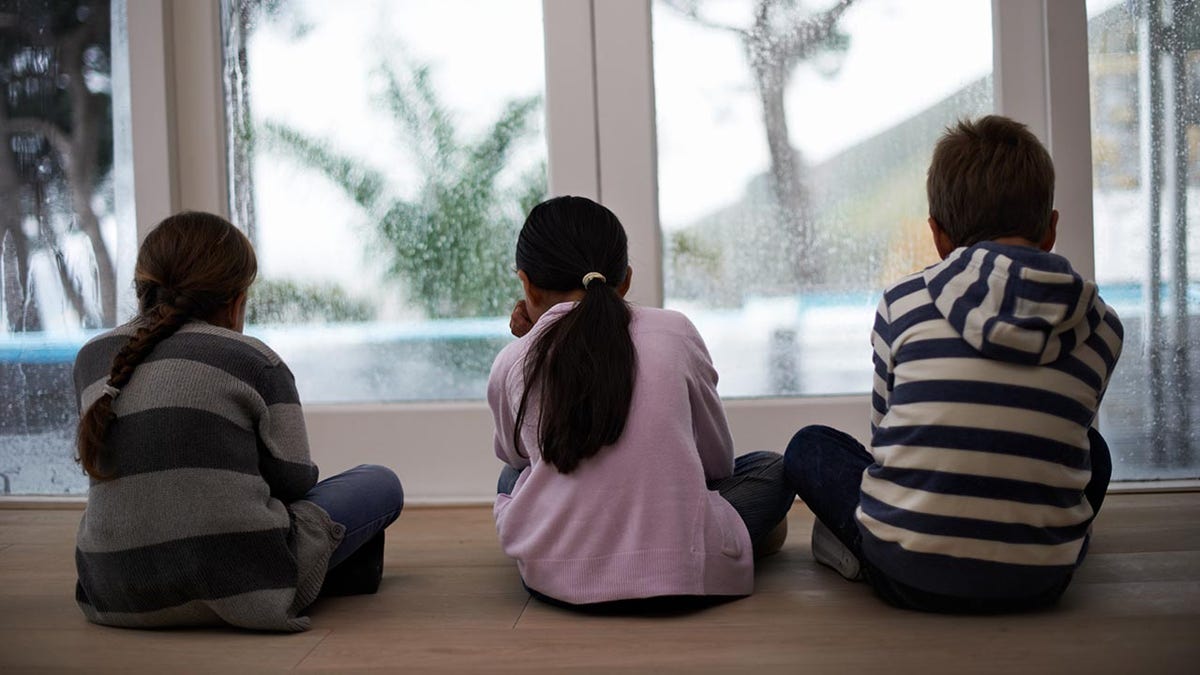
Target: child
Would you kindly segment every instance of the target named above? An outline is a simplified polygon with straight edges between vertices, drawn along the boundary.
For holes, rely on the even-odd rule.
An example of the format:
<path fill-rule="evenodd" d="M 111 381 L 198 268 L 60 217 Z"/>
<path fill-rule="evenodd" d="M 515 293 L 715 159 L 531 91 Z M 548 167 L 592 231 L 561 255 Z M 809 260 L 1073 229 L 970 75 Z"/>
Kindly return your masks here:
<path fill-rule="evenodd" d="M 77 539 L 77 601 L 88 620 L 113 626 L 144 627 L 222 623 L 262 630 L 303 631 L 310 621 L 301 614 L 323 588 L 336 593 L 375 592 L 382 570 L 383 530 L 398 516 L 404 502 L 400 483 L 390 469 L 365 465 L 317 483 L 318 469 L 310 460 L 303 417 L 292 374 L 275 353 L 259 341 L 241 334 L 248 289 L 256 275 L 256 257 L 248 239 L 229 222 L 208 213 L 186 212 L 167 218 L 148 234 L 139 251 L 134 277 L 141 312 L 134 320 L 86 343 L 76 359 L 74 377 L 82 411 L 78 439 L 79 462 L 93 480 Z"/>
<path fill-rule="evenodd" d="M 517 239 L 516 265 L 526 298 L 513 309 L 511 328 L 519 340 L 507 346 L 494 361 L 487 394 L 495 423 L 495 453 L 508 465 L 501 474 L 494 513 L 503 550 L 517 561 L 525 586 L 540 599 L 571 606 L 673 596 L 744 596 L 753 589 L 753 554 L 777 549 L 794 494 L 784 482 L 780 455 L 754 452 L 734 460 L 731 437 L 716 390 L 717 376 L 700 335 L 686 317 L 673 311 L 629 306 L 623 299 L 631 284 L 625 232 L 614 213 L 584 197 L 558 197 L 532 209 Z"/>
<path fill-rule="evenodd" d="M 1024 126 L 1001 116 L 989 116 L 949 129 L 936 146 L 927 180 L 931 233 L 942 262 L 898 281 L 883 293 L 872 336 L 875 368 L 871 452 L 843 433 L 824 427 L 806 427 L 790 441 L 785 459 L 788 478 L 816 516 L 812 545 L 815 558 L 851 579 L 864 578 L 891 604 L 925 611 L 992 612 L 1036 608 L 1056 602 L 1086 552 L 1090 525 L 1102 502 L 1111 472 L 1109 449 L 1092 425 L 1122 345 L 1122 325 L 1097 294 L 1096 283 L 1082 279 L 1064 258 L 1052 253 L 1059 214 L 1053 208 L 1054 170 L 1048 153 Z"/>

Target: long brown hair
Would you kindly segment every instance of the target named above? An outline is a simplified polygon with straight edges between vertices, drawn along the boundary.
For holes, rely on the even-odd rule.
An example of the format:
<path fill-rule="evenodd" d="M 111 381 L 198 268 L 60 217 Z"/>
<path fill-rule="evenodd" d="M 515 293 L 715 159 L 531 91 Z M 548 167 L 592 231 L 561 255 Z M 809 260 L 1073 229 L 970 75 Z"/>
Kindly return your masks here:
<path fill-rule="evenodd" d="M 102 480 L 113 477 L 101 468 L 105 437 L 114 418 L 113 405 L 116 392 L 128 383 L 135 369 L 155 347 L 192 319 L 209 319 L 247 290 L 257 275 L 256 256 L 248 239 L 228 221 L 211 213 L 187 211 L 166 218 L 147 235 L 139 250 L 135 271 L 135 290 L 140 305 L 136 331 L 114 358 L 105 392 L 81 415 L 77 436 L 78 462 L 91 477 Z"/>
<path fill-rule="evenodd" d="M 569 311 L 538 334 L 528 352 L 524 366 L 525 384 L 513 432 L 515 446 L 520 447 L 520 433 L 534 386 L 540 388 L 538 440 L 541 458 L 565 475 L 574 471 L 583 461 L 619 439 L 625 427 L 633 395 L 636 364 L 636 354 L 629 330 L 632 312 L 618 291 L 628 271 L 627 235 L 617 217 L 605 207 L 584 197 L 556 197 L 533 207 L 519 235 L 516 252 L 516 264 L 536 287 L 560 292 L 584 288 L 583 298 Z M 604 278 L 587 277 L 591 273 L 600 273 Z"/>

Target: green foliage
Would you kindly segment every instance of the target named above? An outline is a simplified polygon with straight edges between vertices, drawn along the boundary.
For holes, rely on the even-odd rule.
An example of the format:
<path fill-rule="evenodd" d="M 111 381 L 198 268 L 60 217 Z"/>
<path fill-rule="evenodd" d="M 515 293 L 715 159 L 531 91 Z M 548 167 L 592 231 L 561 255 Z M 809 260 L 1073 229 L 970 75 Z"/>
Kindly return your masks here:
<path fill-rule="evenodd" d="M 285 280 L 259 280 L 252 286 L 247 304 L 246 322 L 253 325 L 274 324 L 298 324 L 320 322 L 359 322 L 373 319 L 373 310 L 369 303 L 351 298 L 341 287 L 333 284 L 302 284 Z"/>
<path fill-rule="evenodd" d="M 544 198 L 547 189 L 544 164 L 518 178 L 514 186 L 502 186 L 500 180 L 511 159 L 515 145 L 531 133 L 541 102 L 540 96 L 511 100 L 480 139 L 462 141 L 450 111 L 439 100 L 426 65 L 412 68 L 405 80 L 386 64 L 379 70 L 386 84 L 382 102 L 393 116 L 413 156 L 418 159 L 422 182 L 415 198 L 409 200 L 390 195 L 384 174 L 357 158 L 342 155 L 327 142 L 277 123 L 265 123 L 262 136 L 268 147 L 288 153 L 327 177 L 367 212 L 373 222 L 376 247 L 386 256 L 388 277 L 405 282 L 409 300 L 435 318 L 506 315 L 518 291 L 512 265 L 516 236 L 526 211 Z"/>

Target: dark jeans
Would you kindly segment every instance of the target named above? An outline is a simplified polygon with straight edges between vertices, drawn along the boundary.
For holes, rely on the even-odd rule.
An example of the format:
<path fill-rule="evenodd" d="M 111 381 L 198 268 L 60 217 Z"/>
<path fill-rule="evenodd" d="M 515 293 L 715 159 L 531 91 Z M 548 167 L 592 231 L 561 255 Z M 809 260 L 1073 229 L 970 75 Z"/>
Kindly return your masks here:
<path fill-rule="evenodd" d="M 859 504 L 862 474 L 875 461 L 870 453 L 852 437 L 840 431 L 825 426 L 809 426 L 800 430 L 789 443 L 785 456 L 785 472 L 789 482 L 809 508 L 859 560 L 866 579 L 884 600 L 896 606 L 927 611 L 966 613 L 986 613 L 1021 610 L 1045 606 L 1054 603 L 1065 589 L 1070 579 L 1038 596 L 1012 599 L 976 599 L 942 595 L 917 589 L 889 578 L 863 558 L 862 537 L 854 513 Z M 1097 514 L 1103 502 L 1112 471 L 1111 456 L 1106 442 L 1095 429 L 1088 431 L 1091 448 L 1092 478 L 1083 492 Z"/>
<path fill-rule="evenodd" d="M 785 479 L 783 457 L 773 452 L 758 450 L 735 458 L 734 471 L 731 476 L 708 482 L 708 489 L 715 490 L 733 506 L 745 524 L 753 546 L 757 550 L 769 533 L 785 518 L 795 499 L 795 492 Z M 543 594 L 527 586 L 527 590 L 538 599 L 558 606 L 584 609 L 601 613 L 614 612 L 645 611 L 651 613 L 685 611 L 723 601 L 729 598 L 682 597 L 654 598 L 597 603 L 590 605 L 573 605 Z M 500 474 L 497 485 L 497 493 L 510 494 L 521 472 L 505 464 Z"/>
<path fill-rule="evenodd" d="M 328 567 L 332 570 L 388 527 L 402 512 L 404 495 L 400 481 L 390 469 L 376 465 L 362 465 L 320 481 L 303 497 L 325 510 L 333 521 L 344 526 L 345 533 L 341 542 L 330 556 Z"/>

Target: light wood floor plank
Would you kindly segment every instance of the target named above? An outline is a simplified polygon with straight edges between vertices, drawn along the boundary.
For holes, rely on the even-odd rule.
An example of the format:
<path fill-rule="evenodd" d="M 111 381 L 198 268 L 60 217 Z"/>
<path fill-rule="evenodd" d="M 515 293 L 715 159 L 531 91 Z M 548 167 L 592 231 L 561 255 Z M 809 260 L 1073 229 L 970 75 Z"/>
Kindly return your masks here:
<path fill-rule="evenodd" d="M 808 540 L 813 516 L 799 503 L 789 517 L 790 537 L 781 552 L 760 562 L 754 596 L 697 612 L 668 616 L 596 616 L 573 613 L 530 600 L 521 588 L 515 565 L 501 553 L 489 508 L 410 508 L 388 532 L 385 580 L 377 596 L 322 599 L 310 612 L 315 629 L 300 635 L 259 634 L 228 629 L 135 631 L 88 625 L 75 606 L 73 544 L 79 511 L 0 510 L 0 673 L 43 668 L 257 671 L 297 668 L 317 672 L 345 672 L 360 669 L 448 672 L 511 671 L 536 672 L 637 670 L 663 672 L 796 672 L 1195 673 L 1200 655 L 1200 494 L 1111 495 L 1096 523 L 1092 552 L 1058 607 L 1047 611 L 1002 617 L 949 617 L 894 610 L 880 603 L 865 585 L 848 582 L 812 561 Z"/>

